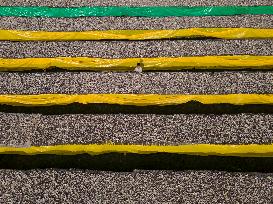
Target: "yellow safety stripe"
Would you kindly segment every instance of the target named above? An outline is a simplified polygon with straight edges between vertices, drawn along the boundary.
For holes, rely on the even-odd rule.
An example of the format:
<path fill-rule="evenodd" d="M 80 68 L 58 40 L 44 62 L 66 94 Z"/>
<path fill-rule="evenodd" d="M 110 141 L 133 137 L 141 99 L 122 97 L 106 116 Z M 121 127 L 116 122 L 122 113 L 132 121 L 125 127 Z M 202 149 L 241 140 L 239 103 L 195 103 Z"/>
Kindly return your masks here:
<path fill-rule="evenodd" d="M 174 95 L 148 94 L 84 94 L 80 95 L 76 94 L 42 94 L 38 95 L 0 95 L 0 104 L 4 104 L 18 106 L 44 106 L 61 105 L 65 105 L 75 103 L 85 104 L 100 103 L 110 104 L 131 105 L 141 106 L 154 105 L 176 105 L 186 103 L 191 101 L 195 101 L 199 102 L 203 104 L 219 104 L 224 103 L 237 105 L 252 104 L 273 104 L 273 94 L 240 94 L 206 95 L 184 95 L 180 94 Z"/>
<path fill-rule="evenodd" d="M 273 157 L 273 144 L 263 145 L 254 144 L 244 145 L 228 145 L 206 144 L 191 144 L 175 146 L 139 145 L 124 145 L 102 144 L 103 145 L 95 144 L 90 144 L 88 145 L 67 145 L 45 146 L 19 147 L 0 147 L 0 154 L 26 154 L 30 155 L 41 154 L 73 155 L 86 153 L 94 155 L 99 154 L 114 152 L 123 153 L 136 153 L 140 154 L 161 153 L 177 153 L 181 154 L 204 155 L 210 155 L 233 156 L 246 156 L 269 157 Z"/>
<path fill-rule="evenodd" d="M 35 41 L 39 40 L 44 41 L 59 41 L 92 40 L 144 40 L 159 39 L 182 38 L 196 38 L 201 37 L 210 38 L 233 39 L 264 39 L 273 38 L 273 29 L 244 28 L 185 28 L 187 29 L 169 30 L 115 30 L 93 31 L 64 32 L 42 31 L 34 31 L 12 30 L 0 30 L 0 40 L 21 41 Z"/>
<path fill-rule="evenodd" d="M 93 58 L 83 57 L 68 57 L 46 58 L 28 58 L 16 59 L 0 58 L 0 71 L 11 71 L 36 70 L 44 70 L 52 67 L 56 67 L 68 70 L 86 70 L 99 71 L 106 70 L 127 71 L 134 70 L 138 63 L 145 70 L 168 70 L 199 69 L 240 69 L 244 68 L 267 69 L 273 69 L 273 56 L 261 56 L 239 55 L 235 56 L 208 56 L 186 57 L 170 57 L 148 58 L 136 58 L 114 59 Z"/>

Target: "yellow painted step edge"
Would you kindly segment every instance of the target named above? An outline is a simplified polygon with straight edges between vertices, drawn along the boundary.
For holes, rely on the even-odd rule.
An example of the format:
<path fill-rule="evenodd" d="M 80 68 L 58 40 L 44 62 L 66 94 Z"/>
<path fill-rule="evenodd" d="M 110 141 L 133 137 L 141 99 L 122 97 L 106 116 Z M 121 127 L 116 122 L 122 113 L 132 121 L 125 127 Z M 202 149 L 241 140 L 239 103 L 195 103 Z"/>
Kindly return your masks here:
<path fill-rule="evenodd" d="M 80 57 L 68 57 L 46 58 L 24 58 L 18 59 L 0 58 L 0 71 L 13 71 L 36 70 L 45 70 L 51 67 L 56 67 L 68 70 L 87 70 L 100 71 L 104 70 L 131 71 L 139 64 L 142 66 L 143 70 L 168 70 L 199 69 L 240 69 L 244 68 L 273 69 L 273 56 L 261 56 L 239 55 L 233 56 L 209 56 L 187 57 L 170 57 L 148 58 L 133 58 L 111 59 Z"/>
<path fill-rule="evenodd" d="M 224 103 L 237 105 L 252 104 L 273 104 L 273 94 L 234 94 L 212 95 L 184 95 L 180 94 L 174 95 L 146 94 L 84 94 L 80 95 L 74 94 L 42 94 L 38 95 L 0 95 L 0 104 L 4 104 L 16 106 L 44 106 L 61 105 L 65 105 L 75 103 L 86 104 L 99 103 L 127 105 L 145 106 L 150 105 L 177 105 L 185 103 L 192 101 L 197 101 L 203 104 L 219 104 Z"/>
<path fill-rule="evenodd" d="M 169 30 L 115 30 L 93 31 L 85 31 L 69 32 L 37 31 L 15 30 L 0 30 L 0 40 L 21 41 L 64 41 L 87 40 L 148 40 L 159 39 L 182 38 L 187 38 L 206 37 L 210 38 L 233 39 L 268 39 L 273 38 L 273 29 L 246 28 L 185 28 L 187 29 Z"/>
<path fill-rule="evenodd" d="M 67 145 L 45 146 L 19 147 L 0 147 L 0 154 L 25 154 L 29 155 L 42 154 L 72 155 L 87 153 L 93 155 L 108 153 L 112 152 L 125 153 L 149 154 L 152 153 L 176 153 L 180 154 L 203 155 L 239 156 L 269 157 L 273 157 L 273 144 L 264 145 L 266 144 L 258 145 L 259 144 L 240 145 L 228 145 L 206 144 L 192 144 L 175 146 L 139 145 L 130 145 L 96 144 L 91 144 L 87 145 Z"/>

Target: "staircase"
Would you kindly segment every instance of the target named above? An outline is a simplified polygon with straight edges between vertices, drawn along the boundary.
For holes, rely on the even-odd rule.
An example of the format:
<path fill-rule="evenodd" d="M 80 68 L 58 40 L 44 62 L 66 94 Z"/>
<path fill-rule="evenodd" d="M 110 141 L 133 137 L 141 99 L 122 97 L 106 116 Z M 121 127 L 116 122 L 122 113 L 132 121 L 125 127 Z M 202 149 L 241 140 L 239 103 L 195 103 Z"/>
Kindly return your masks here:
<path fill-rule="evenodd" d="M 151 0 L 91 1 L 62 0 L 54 1 L 0 0 L 0 190 L 0 203 L 251 203 L 273 204 L 273 71 L 273 3 L 268 0 L 258 0 L 251 2 L 243 2 L 239 0 L 216 0 L 211 2 L 201 0 L 181 1 L 167 0 L 163 2 Z"/>

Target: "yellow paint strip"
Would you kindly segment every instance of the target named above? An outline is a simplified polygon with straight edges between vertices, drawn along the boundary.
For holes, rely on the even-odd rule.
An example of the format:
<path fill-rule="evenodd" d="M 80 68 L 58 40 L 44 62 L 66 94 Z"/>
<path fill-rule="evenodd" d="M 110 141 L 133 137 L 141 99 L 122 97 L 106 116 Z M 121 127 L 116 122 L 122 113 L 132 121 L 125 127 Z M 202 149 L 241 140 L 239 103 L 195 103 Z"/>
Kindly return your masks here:
<path fill-rule="evenodd" d="M 197 101 L 203 104 L 219 104 L 224 103 L 237 105 L 252 104 L 273 104 L 273 94 L 237 94 L 215 95 L 171 95 L 149 94 L 85 94 L 81 95 L 73 94 L 43 94 L 39 95 L 0 95 L 0 104 L 4 104 L 18 106 L 44 106 L 61 105 L 65 105 L 74 103 L 87 104 L 98 103 L 128 105 L 144 106 L 151 105 L 176 105 L 186 103 L 192 101 Z"/>
<path fill-rule="evenodd" d="M 148 58 L 136 58 L 114 59 L 93 58 L 83 57 L 68 57 L 46 58 L 32 58 L 14 59 L 0 58 L 0 71 L 11 71 L 36 70 L 44 70 L 52 67 L 56 67 L 68 70 L 84 70 L 99 71 L 106 70 L 127 71 L 134 70 L 138 63 L 142 66 L 143 70 L 172 70 L 195 69 L 240 69 L 244 68 L 267 69 L 273 69 L 273 56 L 261 56 L 239 55 L 236 56 L 210 56 L 188 57 L 170 57 Z"/>
<path fill-rule="evenodd" d="M 233 39 L 266 39 L 273 38 L 273 29 L 242 28 L 187 28 L 189 29 L 167 30 L 115 30 L 93 31 L 64 32 L 36 31 L 7 30 L 0 30 L 0 40 L 21 41 L 59 41 L 92 40 L 146 40 L 178 38 L 194 38 L 203 37 L 210 38 Z"/>
<path fill-rule="evenodd" d="M 252 144 L 248 145 L 225 145 L 203 144 L 194 144 L 174 146 L 158 146 L 154 145 L 150 146 L 146 145 L 124 145 L 102 144 L 103 145 L 95 144 L 91 144 L 89 145 L 67 145 L 45 146 L 35 146 L 23 148 L 11 147 L 0 147 L 0 154 L 26 154 L 30 155 L 41 154 L 73 155 L 86 153 L 94 155 L 98 154 L 111 153 L 109 152 L 128 153 L 146 154 L 155 153 L 176 153 L 181 154 L 204 155 L 210 155 L 233 156 L 242 156 L 273 157 L 273 144 L 265 145 Z"/>

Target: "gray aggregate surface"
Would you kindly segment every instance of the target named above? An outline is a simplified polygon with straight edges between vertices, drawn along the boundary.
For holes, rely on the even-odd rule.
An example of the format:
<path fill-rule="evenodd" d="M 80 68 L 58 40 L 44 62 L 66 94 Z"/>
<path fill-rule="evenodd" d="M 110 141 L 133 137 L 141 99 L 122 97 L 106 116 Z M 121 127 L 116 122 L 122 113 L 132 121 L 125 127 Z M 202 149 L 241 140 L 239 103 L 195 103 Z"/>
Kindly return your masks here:
<path fill-rule="evenodd" d="M 171 40 L 153 40 L 151 41 L 77 41 L 45 42 L 12 42 L 4 41 L 0 42 L 0 57 L 5 58 L 45 57 L 58 57 L 62 56 L 64 57 L 68 56 L 75 57 L 83 56 L 107 58 L 119 58 L 142 57 L 162 57 L 167 56 L 171 57 L 188 56 L 222 55 L 237 55 L 241 54 L 252 55 L 273 55 L 273 40 Z"/>
<path fill-rule="evenodd" d="M 179 114 L 167 115 L 145 114 L 76 114 L 54 115 L 30 114 L 8 113 L 1 113 L 0 116 L 0 137 L 1 135 L 0 145 L 22 147 L 67 144 L 103 144 L 111 142 L 115 144 L 163 145 L 200 144 L 273 144 L 273 114 L 232 114 L 216 115 L 210 114 L 206 115 L 200 114 Z"/>
<path fill-rule="evenodd" d="M 40 116 L 38 115 L 30 115 L 24 114 L 26 115 L 14 114 L 6 114 L 0 113 L 0 146 L 7 146 L 5 145 L 20 147 L 31 146 L 31 142 L 32 138 L 36 135 L 35 132 L 36 128 L 33 124 L 33 120 L 40 118 Z"/>
<path fill-rule="evenodd" d="M 108 141 L 118 144 L 174 145 L 185 144 L 197 144 L 201 143 L 212 144 L 269 144 L 273 143 L 273 132 L 272 128 L 273 122 L 273 115 L 255 115 L 249 114 L 227 115 L 218 116 L 214 115 L 155 115 L 151 114 L 141 115 L 133 115 L 117 114 L 115 115 L 80 115 L 42 116 L 38 127 L 40 133 L 34 137 L 32 141 L 34 145 L 74 144 L 84 144 L 105 143 Z"/>
<path fill-rule="evenodd" d="M 128 173 L 103 172 L 84 170 L 55 170 L 51 169 L 41 170 L 6 170 L 0 169 L 0 203 L 140 203 L 199 203 L 258 203 L 269 204 L 273 202 L 273 174 L 212 172 L 208 171 L 186 171 L 182 172 L 164 171 L 136 171 Z M 225 144 L 273 144 L 272 114 L 203 115 L 193 114 L 156 115 L 152 114 L 132 115 L 127 114 L 95 115 L 88 114 L 52 115 L 30 114 L 0 113 L 0 146 L 28 147 L 32 145 L 79 144 L 112 142 L 116 144 L 154 144 L 169 145 L 200 143 Z M 272 93 L 272 72 L 265 73 L 229 72 L 225 73 L 97 73 L 0 73 L 0 94 L 71 93 L 196 93 Z M 272 41 L 180 41 L 119 42 L 50 42 L 20 43 L 0 42 L 0 57 L 38 57 L 83 56 L 112 58 L 129 57 L 142 57 L 239 54 L 272 55 L 273 47 Z M 69 31 L 119 29 L 174 29 L 192 27 L 272 27 L 272 16 L 235 16 L 237 17 L 179 18 L 150 19 L 146 18 L 89 18 L 67 19 L 17 18 L 10 17 L 0 18 L 0 29 L 15 29 Z M 112 5 L 151 6 L 248 5 L 273 5 L 271 0 L 258 1 L 226 0 L 210 2 L 197 0 L 193 1 L 135 1 L 82 1 L 74 0 L 38 1 L 20 0 L 14 1 L 0 0 L 0 5 L 36 6 L 108 6 Z"/>
<path fill-rule="evenodd" d="M 272 0 L 253 0 L 249 1 L 239 0 L 215 0 L 211 1 L 203 0 L 167 0 L 163 1 L 151 0 L 118 0 L 120 1 L 112 0 L 106 0 L 108 1 L 100 0 L 93 1 L 89 0 L 84 1 L 80 0 L 57 0 L 53 1 L 49 0 L 45 1 L 35 0 L 0 0 L 0 5 L 3 6 L 43 6 L 62 7 L 66 7 L 89 6 L 221 6 L 228 5 L 245 6 L 249 5 L 253 6 L 258 5 L 273 5 Z"/>
<path fill-rule="evenodd" d="M 261 204 L 272 204 L 273 180 L 273 174 L 245 173 L 236 173 L 204 171 L 147 171 L 121 172 L 108 172 L 84 170 L 62 170 L 46 169 L 44 170 L 0 170 L 1 187 L 0 190 L 0 199 L 5 203 L 107 203 L 184 203 L 188 204 L 197 203 L 238 203 Z"/>
<path fill-rule="evenodd" d="M 4 72 L 0 73 L 0 94 L 39 94 L 52 93 L 75 94 L 102 93 L 114 93 L 153 94 L 213 94 L 258 93 L 273 93 L 273 71 L 261 72 L 237 71 L 231 71 L 229 72 L 145 72 L 141 73 L 131 72 L 70 72 L 20 73 L 16 72 L 12 73 Z"/>
<path fill-rule="evenodd" d="M 149 29 L 178 29 L 183 28 L 206 27 L 230 27 L 269 28 L 273 28 L 273 15 L 244 15 L 242 16 L 222 16 L 200 17 L 173 17 L 155 18 L 133 17 L 94 17 L 72 18 L 35 18 L 13 17 L 0 17 L 0 29 L 34 30 L 55 31 L 75 31 L 98 30 L 108 30 L 131 29 L 135 30 L 140 29 L 148 30 Z"/>

